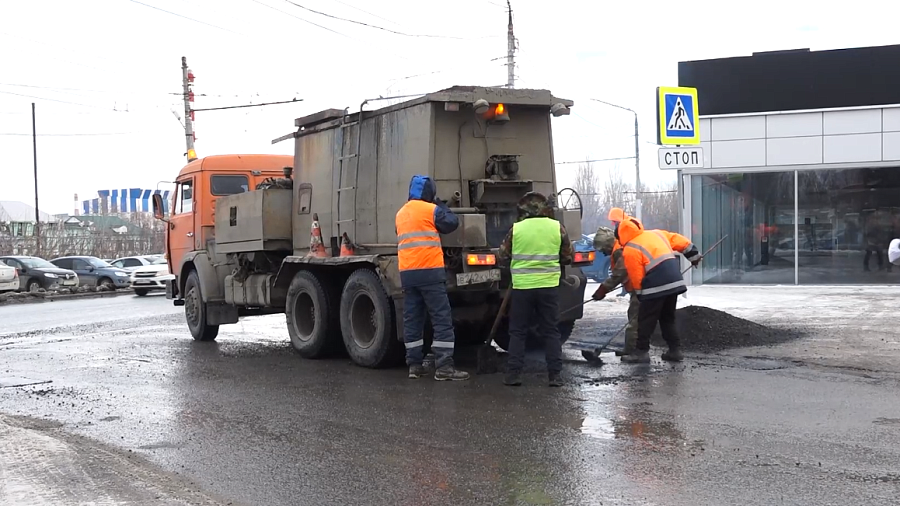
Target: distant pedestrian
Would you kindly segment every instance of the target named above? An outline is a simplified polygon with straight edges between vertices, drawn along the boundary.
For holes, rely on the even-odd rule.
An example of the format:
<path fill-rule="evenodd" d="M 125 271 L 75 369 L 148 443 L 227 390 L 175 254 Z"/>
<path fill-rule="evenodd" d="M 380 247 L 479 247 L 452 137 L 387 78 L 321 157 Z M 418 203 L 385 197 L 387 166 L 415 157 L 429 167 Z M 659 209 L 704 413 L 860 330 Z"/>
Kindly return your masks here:
<path fill-rule="evenodd" d="M 510 291 L 509 340 L 507 371 L 504 383 L 510 386 L 521 385 L 521 373 L 524 366 L 524 357 L 527 338 L 532 322 L 536 321 L 539 334 L 544 342 L 549 381 L 551 387 L 561 387 L 562 353 L 559 326 L 559 287 L 562 271 L 561 265 L 571 264 L 574 256 L 572 245 L 564 226 L 552 217 L 552 207 L 545 196 L 536 192 L 529 192 L 518 201 L 518 219 L 500 245 L 498 256 L 502 261 L 509 261 L 512 284 Z"/>
<path fill-rule="evenodd" d="M 408 201 L 396 214 L 396 232 L 398 236 L 398 262 L 403 293 L 404 339 L 410 379 L 415 379 L 427 374 L 423 365 L 424 329 L 426 314 L 430 315 L 434 333 L 431 349 L 435 356 L 435 379 L 439 381 L 469 379 L 469 373 L 455 369 L 453 358 L 455 338 L 450 304 L 447 293 L 444 257 L 440 236 L 458 229 L 460 219 L 436 196 L 436 185 L 429 176 L 417 175 L 410 180 Z"/>

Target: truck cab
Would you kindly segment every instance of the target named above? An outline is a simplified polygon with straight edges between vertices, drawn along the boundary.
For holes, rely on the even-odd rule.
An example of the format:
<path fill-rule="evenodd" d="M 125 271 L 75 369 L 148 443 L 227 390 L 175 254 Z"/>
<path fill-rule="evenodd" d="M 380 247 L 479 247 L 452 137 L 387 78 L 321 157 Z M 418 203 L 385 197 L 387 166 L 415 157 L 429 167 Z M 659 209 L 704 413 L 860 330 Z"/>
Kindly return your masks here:
<path fill-rule="evenodd" d="M 166 245 L 170 273 L 177 277 L 173 290 L 166 289 L 170 299 L 182 292 L 188 273 L 186 269 L 196 268 L 195 261 L 198 252 L 202 251 L 209 257 L 206 247 L 210 240 L 214 238 L 215 202 L 218 198 L 247 192 L 255 189 L 258 184 L 269 178 L 282 177 L 284 168 L 293 166 L 293 155 L 213 155 L 191 161 L 182 168 L 175 182 L 176 186 L 168 218 Z M 161 199 L 154 199 L 154 207 L 161 206 Z"/>

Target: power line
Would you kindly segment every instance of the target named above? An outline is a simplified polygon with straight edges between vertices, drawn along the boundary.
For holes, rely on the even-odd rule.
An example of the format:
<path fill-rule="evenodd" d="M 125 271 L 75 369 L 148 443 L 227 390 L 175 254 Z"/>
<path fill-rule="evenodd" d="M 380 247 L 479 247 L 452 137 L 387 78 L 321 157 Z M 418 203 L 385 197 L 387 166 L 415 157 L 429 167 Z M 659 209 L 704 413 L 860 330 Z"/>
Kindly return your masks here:
<path fill-rule="evenodd" d="M 134 3 L 160 11 L 172 15 L 208 26 L 239 35 L 247 37 L 242 33 L 236 32 L 232 30 L 208 23 L 192 18 L 173 12 L 151 5 L 141 2 L 137 0 L 128 0 Z"/>
<path fill-rule="evenodd" d="M 279 9 L 270 5 L 264 3 L 258 0 L 250 0 L 258 4 L 266 7 L 275 11 L 289 16 L 304 22 L 325 30 L 338 35 L 352 39 L 352 37 L 324 26 L 318 24 Z"/>
<path fill-rule="evenodd" d="M 284 0 L 288 3 L 305 10 L 330 18 L 360 25 L 375 29 L 381 30 L 399 35 L 411 37 L 435 38 L 439 38 L 461 40 L 466 40 L 465 38 L 453 36 L 449 36 L 425 34 L 410 34 L 354 20 L 340 17 L 315 10 L 304 6 L 290 0 Z"/>
<path fill-rule="evenodd" d="M 335 2 L 364 13 L 387 22 L 397 25 L 397 23 L 360 8 L 346 3 L 340 0 L 334 0 Z"/>
<path fill-rule="evenodd" d="M 600 159 L 584 160 L 573 161 L 555 162 L 555 165 L 576 164 L 597 162 L 616 161 L 634 159 L 634 156 L 627 157 L 620 157 Z"/>
<path fill-rule="evenodd" d="M 35 134 L 38 136 L 57 137 L 80 136 L 101 136 L 124 135 L 131 135 L 133 132 L 114 132 L 110 133 L 65 133 Z M 0 136 L 32 136 L 32 133 L 0 133 Z"/>
<path fill-rule="evenodd" d="M 73 105 L 100 109 L 113 111 L 118 112 L 129 112 L 127 111 L 121 111 L 111 108 L 92 105 L 73 102 L 54 99 L 23 94 L 0 90 L 0 93 L 28 98 L 36 99 L 60 103 Z"/>
<path fill-rule="evenodd" d="M 211 108 L 197 109 L 192 109 L 194 112 L 211 111 L 243 108 L 254 107 L 283 104 L 290 103 L 298 103 L 304 100 L 295 98 L 294 99 L 285 101 L 274 102 L 255 104 L 250 104 L 234 106 L 228 106 Z"/>

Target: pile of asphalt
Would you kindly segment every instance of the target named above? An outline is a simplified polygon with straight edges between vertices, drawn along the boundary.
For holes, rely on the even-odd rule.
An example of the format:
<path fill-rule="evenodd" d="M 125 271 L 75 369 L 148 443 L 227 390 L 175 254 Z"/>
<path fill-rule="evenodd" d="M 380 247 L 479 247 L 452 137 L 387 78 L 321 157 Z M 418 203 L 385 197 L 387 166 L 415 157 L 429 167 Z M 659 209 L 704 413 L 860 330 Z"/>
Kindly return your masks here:
<path fill-rule="evenodd" d="M 676 324 L 683 350 L 706 353 L 735 348 L 759 346 L 768 346 L 783 343 L 801 337 L 802 333 L 796 329 L 773 328 L 731 315 L 725 312 L 702 306 L 687 306 L 676 311 Z M 662 337 L 658 326 L 651 339 L 651 343 L 656 346 L 665 347 L 665 342 Z"/>

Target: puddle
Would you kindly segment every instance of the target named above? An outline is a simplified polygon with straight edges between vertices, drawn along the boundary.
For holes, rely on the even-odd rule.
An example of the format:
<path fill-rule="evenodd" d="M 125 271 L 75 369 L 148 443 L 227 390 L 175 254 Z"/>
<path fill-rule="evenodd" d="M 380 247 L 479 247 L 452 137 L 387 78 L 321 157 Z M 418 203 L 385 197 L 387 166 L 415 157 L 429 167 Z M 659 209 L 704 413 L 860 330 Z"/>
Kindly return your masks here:
<path fill-rule="evenodd" d="M 611 420 L 600 417 L 584 417 L 580 430 L 582 434 L 599 439 L 613 439 L 615 436 L 615 431 L 614 426 Z"/>

